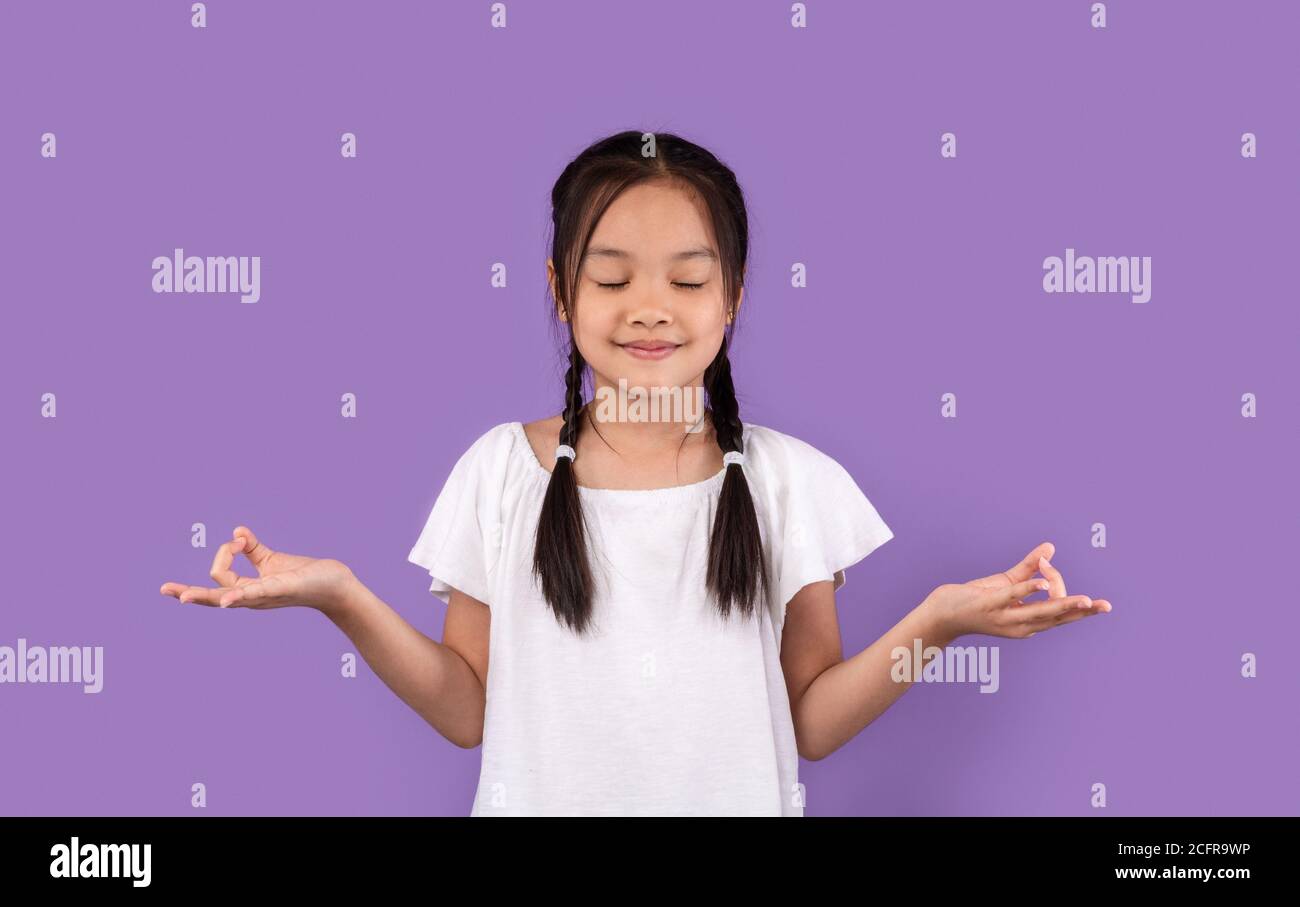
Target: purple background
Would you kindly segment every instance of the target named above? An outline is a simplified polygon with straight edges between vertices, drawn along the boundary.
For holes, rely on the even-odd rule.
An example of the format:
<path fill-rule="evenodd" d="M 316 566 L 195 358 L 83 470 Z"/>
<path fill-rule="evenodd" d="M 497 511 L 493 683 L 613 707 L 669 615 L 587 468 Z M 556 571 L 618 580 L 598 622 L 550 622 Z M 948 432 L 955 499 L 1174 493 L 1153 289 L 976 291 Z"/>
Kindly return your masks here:
<path fill-rule="evenodd" d="M 204 583 L 215 548 L 242 522 L 273 548 L 340 559 L 420 630 L 440 639 L 444 608 L 406 556 L 455 458 L 489 426 L 558 412 L 563 390 L 543 292 L 550 187 L 564 165 L 592 139 L 625 128 L 678 132 L 709 147 L 736 170 L 752 207 L 751 277 L 733 357 L 744 418 L 804 438 L 845 464 L 897 535 L 853 569 L 839 599 L 846 658 L 868 646 L 936 586 L 1007 569 L 1039 541 L 1053 540 L 1070 590 L 1111 600 L 1116 610 L 1027 640 L 964 639 L 1001 645 L 1001 691 L 987 696 L 971 684 L 919 685 L 830 759 L 800 765 L 810 814 L 1297 814 L 1297 615 L 1291 577 L 1297 512 L 1295 212 L 1300 206 L 1296 3 L 1110 2 L 1108 29 L 1090 28 L 1087 2 L 811 3 L 807 30 L 792 29 L 782 2 L 509 3 L 509 28 L 489 29 L 489 3 L 209 2 L 207 29 L 190 28 L 189 2 L 5 2 L 0 8 L 0 115 L 4 596 L 0 645 L 104 645 L 104 692 L 65 685 L 0 685 L 0 812 L 7 814 L 192 814 L 190 784 L 207 784 L 209 814 L 468 814 L 480 756 L 449 744 L 361 665 L 357 680 L 339 678 L 339 656 L 353 646 L 310 609 L 221 612 L 159 595 L 164 580 Z M 189 254 L 262 256 L 262 298 L 151 292 L 151 260 L 180 246 Z M 1152 298 L 1042 292 L 1042 260 L 1069 247 L 1083 255 L 1152 255 Z M 359 419 L 339 417 L 342 393 L 359 395 Z M 42 132 L 57 133 L 58 159 L 38 156 Z M 1239 156 L 1242 132 L 1259 136 L 1258 160 Z M 42 393 L 58 394 L 58 419 L 39 418 Z M 957 133 L 959 157 L 940 158 L 939 135 Z M 191 523 L 207 524 L 209 549 L 190 548 Z M 510 267 L 507 290 L 488 285 L 494 261 Z M 958 394 L 959 418 L 940 419 L 940 396 Z M 809 265 L 807 289 L 788 286 L 794 261 Z M 1259 678 L 1240 677 L 1242 652 L 1258 654 Z M 344 131 L 358 134 L 358 158 L 339 156 Z M 1089 807 L 1092 783 L 1107 784 L 1108 808 Z M 1240 417 L 1244 392 L 1258 395 L 1259 418 Z M 1092 522 L 1107 524 L 1108 547 L 1090 547 Z"/>

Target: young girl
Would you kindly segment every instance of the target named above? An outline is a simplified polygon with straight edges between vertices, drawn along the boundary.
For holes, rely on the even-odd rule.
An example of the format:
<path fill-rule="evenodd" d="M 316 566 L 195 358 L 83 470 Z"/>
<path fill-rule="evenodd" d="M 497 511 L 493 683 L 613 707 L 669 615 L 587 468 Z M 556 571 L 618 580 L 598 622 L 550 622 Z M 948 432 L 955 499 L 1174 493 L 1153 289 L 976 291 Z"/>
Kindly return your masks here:
<path fill-rule="evenodd" d="M 504 422 L 483 433 L 457 461 L 408 557 L 431 575 L 431 592 L 448 605 L 441 644 L 419 633 L 337 561 L 275 553 L 243 525 L 216 553 L 211 573 L 217 589 L 166 582 L 160 591 L 188 602 L 224 607 L 313 606 L 337 623 L 384 682 L 452 743 L 483 750 L 473 815 L 803 815 L 797 758 L 822 759 L 850 740 L 911 686 L 892 673 L 894 647 L 943 646 L 968 633 L 1020 638 L 1111 609 L 1106 601 L 1068 595 L 1045 542 L 1008 570 L 962 584 L 942 584 L 877 642 L 848 660 L 843 659 L 834 600 L 848 569 L 893 536 L 873 506 L 839 462 L 790 434 L 740 420 L 727 351 L 743 292 L 749 230 L 742 192 L 731 170 L 706 150 L 675 135 L 624 132 L 596 142 L 566 167 L 552 191 L 554 234 L 548 274 L 556 316 L 569 338 L 563 413 L 533 423 Z M 230 565 L 241 552 L 258 570 L 257 579 L 236 577 Z M 1036 590 L 1050 590 L 1045 601 L 1021 602 Z"/>

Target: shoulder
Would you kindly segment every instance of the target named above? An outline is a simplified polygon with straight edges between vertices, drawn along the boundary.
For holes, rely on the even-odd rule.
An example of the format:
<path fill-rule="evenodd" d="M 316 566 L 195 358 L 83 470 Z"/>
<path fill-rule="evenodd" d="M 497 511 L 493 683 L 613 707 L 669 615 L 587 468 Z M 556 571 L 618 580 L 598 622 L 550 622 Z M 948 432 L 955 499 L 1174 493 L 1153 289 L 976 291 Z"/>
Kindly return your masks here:
<path fill-rule="evenodd" d="M 753 466 L 753 473 L 771 479 L 794 479 L 828 473 L 837 474 L 844 471 L 840 463 L 828 453 L 797 437 L 770 427 L 746 422 L 746 440 L 745 453 L 746 463 Z"/>
<path fill-rule="evenodd" d="M 519 422 L 503 422 L 492 426 L 476 436 L 467 449 L 464 455 L 490 455 L 496 452 L 512 448 L 517 441 Z"/>
<path fill-rule="evenodd" d="M 821 510 L 859 505 L 867 499 L 865 493 L 849 469 L 830 453 L 796 436 L 765 426 L 747 424 L 745 454 L 746 476 L 757 499 L 763 501 L 769 512 L 788 515 L 793 511 L 806 508 Z"/>
<path fill-rule="evenodd" d="M 745 468 L 758 507 L 769 521 L 769 538 L 774 540 L 778 595 L 782 609 L 803 586 L 816 581 L 831 580 L 836 590 L 845 583 L 845 571 L 894 536 L 892 531 L 852 475 L 834 456 L 799 438 L 764 426 L 752 425 L 746 447 Z"/>
<path fill-rule="evenodd" d="M 563 414 L 558 414 L 551 417 L 527 423 L 519 423 L 528 449 L 525 453 L 531 453 L 534 460 L 549 472 L 554 466 L 554 453 L 559 443 L 560 432 L 563 425 Z"/>
<path fill-rule="evenodd" d="M 452 478 L 464 482 L 479 481 L 486 478 L 504 479 L 511 470 L 512 464 L 517 461 L 521 446 L 527 448 L 527 443 L 519 422 L 502 422 L 480 432 L 459 455 L 452 469 Z"/>

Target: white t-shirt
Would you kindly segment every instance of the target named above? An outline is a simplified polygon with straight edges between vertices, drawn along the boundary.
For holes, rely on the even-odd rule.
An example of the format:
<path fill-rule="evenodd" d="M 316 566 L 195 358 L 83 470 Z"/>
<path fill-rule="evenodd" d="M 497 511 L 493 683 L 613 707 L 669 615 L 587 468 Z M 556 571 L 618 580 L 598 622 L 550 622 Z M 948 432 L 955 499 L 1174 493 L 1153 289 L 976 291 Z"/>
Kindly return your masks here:
<path fill-rule="evenodd" d="M 490 606 L 491 623 L 481 772 L 472 815 L 803 815 L 796 740 L 779 653 L 786 604 L 803 586 L 821 579 L 844 585 L 844 572 L 894 535 L 845 469 L 831 457 L 792 436 L 751 423 L 744 426 L 745 473 L 754 499 L 773 593 L 753 619 L 721 618 L 704 584 L 710 531 L 725 470 L 694 484 L 650 490 L 580 488 L 594 581 L 593 623 L 580 638 L 556 619 L 531 572 L 536 525 L 550 474 L 536 458 L 520 422 L 506 422 L 487 430 L 459 457 L 408 558 L 430 572 L 432 593 L 446 603 L 454 587 Z"/>

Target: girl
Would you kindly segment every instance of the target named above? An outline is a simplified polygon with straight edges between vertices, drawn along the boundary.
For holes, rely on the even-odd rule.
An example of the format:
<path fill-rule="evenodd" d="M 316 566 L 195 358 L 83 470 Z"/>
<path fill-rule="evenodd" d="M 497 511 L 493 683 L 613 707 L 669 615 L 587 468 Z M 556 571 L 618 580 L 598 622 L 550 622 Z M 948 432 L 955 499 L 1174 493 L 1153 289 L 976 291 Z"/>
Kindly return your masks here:
<path fill-rule="evenodd" d="M 552 191 L 554 233 L 547 275 L 558 324 L 567 332 L 569 360 L 561 414 L 532 423 L 504 422 L 484 432 L 457 461 L 408 557 L 431 575 L 431 592 L 448 605 L 442 643 L 426 638 L 365 587 L 343 563 L 271 551 L 244 525 L 216 553 L 211 572 L 216 589 L 166 582 L 161 591 L 188 603 L 262 609 L 294 604 L 316 607 L 340 627 L 384 682 L 447 739 L 464 748 L 482 744 L 482 766 L 473 815 L 803 815 L 797 757 L 820 760 L 854 737 L 910 687 L 911 677 L 892 671 L 894 647 L 945 646 L 966 633 L 1021 638 L 1110 609 L 1108 602 L 1068 593 L 1046 541 L 1005 572 L 937 588 L 876 643 L 845 661 L 833 597 L 847 570 L 894 535 L 840 463 L 792 435 L 740 420 L 727 350 L 743 294 L 749 227 L 735 174 L 706 150 L 675 135 L 622 132 L 593 144 L 566 167 Z M 239 578 L 230 567 L 239 552 L 253 562 L 258 578 Z M 1037 590 L 1049 590 L 1048 600 L 1021 602 Z M 691 409 L 696 393 L 708 408 Z"/>

